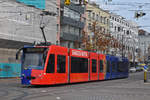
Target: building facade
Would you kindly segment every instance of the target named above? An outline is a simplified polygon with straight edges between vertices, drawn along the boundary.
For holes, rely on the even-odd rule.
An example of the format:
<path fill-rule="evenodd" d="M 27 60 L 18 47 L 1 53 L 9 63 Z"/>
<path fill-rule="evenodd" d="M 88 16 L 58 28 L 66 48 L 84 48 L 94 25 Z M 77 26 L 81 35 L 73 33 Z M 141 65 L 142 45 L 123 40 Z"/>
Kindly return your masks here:
<path fill-rule="evenodd" d="M 44 42 L 42 32 L 40 29 L 41 26 L 44 26 L 45 35 L 47 40 L 48 41 L 54 44 L 56 44 L 57 38 L 57 15 L 55 16 L 49 15 L 44 14 L 43 10 L 44 11 L 50 12 L 54 14 L 57 14 L 57 7 L 56 5 L 57 1 L 55 0 L 50 1 L 48 0 L 43 0 L 46 2 L 44 7 L 46 7 L 44 9 L 40 9 L 21 2 L 18 1 L 20 0 L 11 0 L 4 2 L 0 3 L 0 58 L 1 56 L 0 62 L 3 62 L 8 63 L 13 61 L 14 63 L 15 61 L 15 54 L 17 49 L 25 45 L 30 45 L 34 43 L 34 41 L 38 43 L 39 42 Z M 8 53 L 3 53 L 3 52 L 7 52 Z M 4 59 L 1 58 L 3 57 Z"/>
<path fill-rule="evenodd" d="M 139 37 L 138 35 L 139 43 L 139 47 L 140 47 L 139 51 L 138 51 L 140 55 L 139 55 L 142 62 L 150 62 L 150 57 L 149 59 L 150 55 L 150 33 L 142 29 L 140 29 L 139 32 Z"/>
<path fill-rule="evenodd" d="M 93 2 L 89 2 L 86 7 L 86 30 L 87 32 L 90 36 L 94 34 L 91 33 L 91 28 L 93 23 L 95 22 L 98 24 L 96 25 L 100 27 L 100 31 L 102 31 L 102 32 L 107 34 L 108 32 L 109 34 L 109 16 L 110 16 L 108 12 L 106 11 L 105 11 L 99 7 L 99 5 Z"/>
<path fill-rule="evenodd" d="M 110 32 L 113 37 L 117 39 L 120 43 L 124 45 L 121 49 L 121 50 L 118 49 L 116 53 L 120 55 L 122 55 L 127 57 L 131 60 L 129 61 L 137 61 L 136 56 L 137 54 L 135 52 L 138 47 L 138 26 L 135 22 L 131 21 L 130 21 L 126 19 L 121 16 L 117 15 L 113 13 L 111 13 L 110 20 Z"/>
<path fill-rule="evenodd" d="M 85 11 L 85 7 L 80 5 L 79 4 L 78 0 L 72 0 L 70 5 L 64 5 L 64 0 L 61 0 L 60 3 L 60 8 L 59 6 L 60 10 L 60 45 L 63 46 L 70 48 L 80 48 L 80 45 L 82 41 L 81 39 L 82 33 L 83 27 L 84 29 L 85 21 L 85 17 L 84 15 Z"/>
<path fill-rule="evenodd" d="M 110 32 L 109 25 L 110 27 L 109 22 L 109 16 L 110 16 L 108 11 L 105 11 L 99 7 L 99 5 L 94 2 L 90 2 L 90 0 L 86 6 L 86 24 L 84 30 L 86 34 L 88 37 L 88 41 L 90 41 L 89 45 L 90 44 L 89 48 L 86 44 L 88 43 L 84 43 L 84 47 L 85 47 L 95 51 L 95 50 L 101 52 L 106 53 L 106 48 L 105 50 L 99 49 L 98 48 L 101 48 L 98 45 L 98 42 L 95 41 L 99 41 L 95 38 L 100 38 L 100 35 L 103 34 L 109 34 Z M 102 47 L 103 47 L 105 46 L 101 46 L 102 49 Z M 97 30 L 98 34 L 96 32 Z M 95 33 L 94 31 L 95 29 Z"/>
<path fill-rule="evenodd" d="M 35 41 L 39 42 L 43 41 L 43 37 L 41 33 L 40 26 L 41 24 L 45 24 L 45 34 L 47 38 L 47 41 L 49 41 L 55 44 L 56 42 L 56 35 L 57 30 L 56 26 L 57 18 L 56 16 L 52 16 L 46 15 L 42 17 L 41 15 L 43 10 L 33 7 L 28 6 L 22 3 L 19 3 L 15 1 L 9 1 L 0 4 L 1 20 L 0 34 L 1 39 L 3 39 L 15 41 L 32 43 Z M 49 1 L 47 0 L 46 3 L 45 10 L 49 12 L 52 12 L 57 13 L 56 1 Z M 49 6 L 50 5 L 52 6 Z"/>
<path fill-rule="evenodd" d="M 80 5 L 77 5 L 78 1 L 76 0 L 72 0 L 71 4 L 69 5 L 64 5 L 64 0 L 40 0 L 42 1 L 36 0 L 32 2 L 28 0 L 13 0 L 9 1 L 0 3 L 0 41 L 1 41 L 0 45 L 2 49 L 2 51 L 4 50 L 8 51 L 8 52 L 16 50 L 21 47 L 25 45 L 31 45 L 35 42 L 37 43 L 41 42 L 45 42 L 42 34 L 41 27 L 44 27 L 44 31 L 47 41 L 53 43 L 51 44 L 56 44 L 67 47 L 72 48 L 79 48 L 82 41 L 81 40 L 81 34 L 85 24 L 85 17 L 84 13 L 85 11 L 85 7 Z M 13 58 L 10 59 L 15 59 L 15 53 L 13 53 Z M 10 58 L 7 58 L 6 61 L 7 63 Z M 1 57 L 3 53 L 0 52 Z"/>

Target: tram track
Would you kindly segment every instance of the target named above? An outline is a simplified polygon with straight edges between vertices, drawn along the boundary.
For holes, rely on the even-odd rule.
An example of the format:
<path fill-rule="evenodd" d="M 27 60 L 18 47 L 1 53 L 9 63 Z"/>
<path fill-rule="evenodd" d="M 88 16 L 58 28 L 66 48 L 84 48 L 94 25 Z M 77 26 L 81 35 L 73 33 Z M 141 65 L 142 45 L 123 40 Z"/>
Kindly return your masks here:
<path fill-rule="evenodd" d="M 8 92 L 9 91 L 5 90 L 0 89 L 0 97 L 5 96 L 9 95 L 8 94 Z"/>
<path fill-rule="evenodd" d="M 132 77 L 130 78 L 116 80 L 104 81 L 87 82 L 83 83 L 73 84 L 51 86 L 47 86 L 37 87 L 38 86 L 24 87 L 22 86 L 18 83 L 8 84 L 4 84 L 4 87 L 1 87 L 0 90 L 0 95 L 2 99 L 3 100 L 27 100 L 34 99 L 46 96 L 48 97 L 52 97 L 63 96 L 69 94 L 75 94 L 80 95 L 80 91 L 82 93 L 91 91 L 92 90 L 97 90 L 100 94 L 104 93 L 105 94 L 109 94 L 113 96 L 117 95 L 120 96 L 128 96 L 132 97 L 133 96 L 137 96 L 137 94 L 131 93 L 121 93 L 117 92 L 111 93 L 99 90 L 97 89 L 104 89 L 109 90 L 110 88 L 113 92 L 113 90 L 118 91 L 122 89 L 128 91 L 126 90 L 130 90 L 130 88 L 127 88 L 126 85 L 127 83 L 131 83 L 134 82 L 139 81 L 139 78 L 133 80 Z M 150 94 L 146 93 L 138 93 L 138 95 L 142 95 L 149 96 Z M 122 86 L 124 86 L 125 85 L 124 89 Z M 136 88 L 139 89 L 140 91 L 140 88 Z M 135 77 L 135 76 L 136 75 L 132 76 Z M 120 86 L 122 87 L 117 87 Z M 91 93 L 90 95 L 92 95 Z M 141 78 L 140 79 L 141 81 Z"/>
<path fill-rule="evenodd" d="M 1 98 L 4 100 L 6 99 L 9 100 L 9 98 L 14 98 L 10 100 L 21 100 L 23 98 L 29 95 L 28 92 L 25 92 L 26 91 L 20 90 L 20 89 L 7 89 L 7 90 L 4 88 L 3 89 L 0 89 L 0 91 L 2 91 L 4 93 L 0 95 Z M 12 95 L 12 93 L 14 93 L 18 95 Z M 16 93 L 15 92 L 16 92 Z M 21 94 L 20 94 L 21 93 Z M 19 95 L 18 94 L 19 94 Z"/>

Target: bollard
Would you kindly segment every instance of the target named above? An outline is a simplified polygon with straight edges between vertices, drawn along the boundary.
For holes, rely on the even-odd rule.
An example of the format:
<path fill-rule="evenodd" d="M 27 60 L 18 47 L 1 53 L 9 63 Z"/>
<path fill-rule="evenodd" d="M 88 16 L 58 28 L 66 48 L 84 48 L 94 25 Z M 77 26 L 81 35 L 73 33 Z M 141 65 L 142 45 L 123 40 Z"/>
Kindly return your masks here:
<path fill-rule="evenodd" d="M 147 82 L 147 71 L 144 71 L 144 82 Z"/>

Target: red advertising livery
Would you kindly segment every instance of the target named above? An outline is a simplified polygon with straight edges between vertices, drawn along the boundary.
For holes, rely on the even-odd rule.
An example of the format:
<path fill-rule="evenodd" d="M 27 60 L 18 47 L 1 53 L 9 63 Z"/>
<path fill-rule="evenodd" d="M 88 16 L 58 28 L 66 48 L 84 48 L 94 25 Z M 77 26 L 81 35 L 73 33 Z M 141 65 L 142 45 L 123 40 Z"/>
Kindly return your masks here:
<path fill-rule="evenodd" d="M 73 49 L 70 49 L 63 47 L 55 45 L 50 45 L 52 46 L 26 46 L 20 50 L 24 50 L 23 51 L 21 59 L 22 65 L 22 69 L 21 76 L 22 84 L 29 85 L 47 85 L 60 84 L 69 83 L 84 82 L 98 80 L 103 80 L 105 79 L 106 71 L 106 57 L 105 55 L 92 52 L 85 51 Z"/>

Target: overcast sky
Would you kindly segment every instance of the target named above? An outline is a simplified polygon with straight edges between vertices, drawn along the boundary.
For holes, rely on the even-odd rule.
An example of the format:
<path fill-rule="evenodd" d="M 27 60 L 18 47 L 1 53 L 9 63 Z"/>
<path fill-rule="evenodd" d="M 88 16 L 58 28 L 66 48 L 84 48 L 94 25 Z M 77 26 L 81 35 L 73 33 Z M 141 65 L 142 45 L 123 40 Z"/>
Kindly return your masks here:
<path fill-rule="evenodd" d="M 107 10 L 110 10 L 112 12 L 117 13 L 117 14 L 122 16 L 129 20 L 132 20 L 138 23 L 139 26 L 142 26 L 142 29 L 144 29 L 149 32 L 150 32 L 150 0 L 112 0 L 112 2 L 107 2 L 110 0 L 92 0 L 90 1 L 94 1 L 99 4 L 101 8 L 103 8 Z M 138 19 L 136 19 L 135 20 L 134 15 L 137 10 L 141 10 L 146 13 L 146 15 Z"/>

